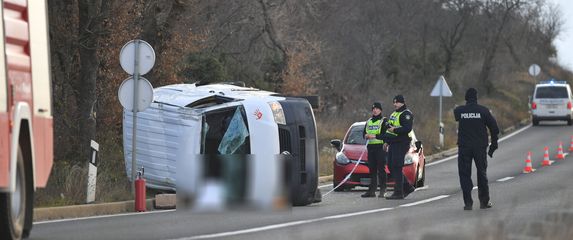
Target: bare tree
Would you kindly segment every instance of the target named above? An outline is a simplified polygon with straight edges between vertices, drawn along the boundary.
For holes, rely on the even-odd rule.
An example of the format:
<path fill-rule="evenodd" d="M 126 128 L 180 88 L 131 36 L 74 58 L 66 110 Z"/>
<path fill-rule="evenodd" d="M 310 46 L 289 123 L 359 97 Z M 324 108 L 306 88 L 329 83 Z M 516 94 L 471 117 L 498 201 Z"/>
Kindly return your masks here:
<path fill-rule="evenodd" d="M 440 45 L 444 51 L 445 56 L 444 65 L 444 76 L 449 79 L 457 52 L 457 49 L 460 43 L 463 38 L 469 24 L 478 6 L 475 1 L 457 0 L 448 0 L 443 3 L 445 8 L 450 11 L 446 14 L 452 18 L 444 17 L 445 21 L 441 26 L 447 26 L 448 28 L 441 31 L 439 35 L 440 41 Z"/>
<path fill-rule="evenodd" d="M 490 78 L 490 74 L 492 69 L 495 56 L 504 34 L 505 29 L 514 14 L 519 10 L 523 3 L 523 0 L 486 0 L 481 9 L 489 21 L 487 26 L 484 26 L 486 40 L 486 44 L 484 52 L 484 56 L 481 71 L 479 77 L 479 81 L 484 85 L 487 94 L 492 92 L 494 88 L 493 82 Z"/>
<path fill-rule="evenodd" d="M 79 77 L 79 57 L 77 53 L 77 31 L 73 31 L 78 29 L 77 1 L 73 0 L 60 1 L 54 0 L 49 0 L 48 5 L 51 42 L 50 45 L 52 72 L 52 88 L 53 98 L 58 101 L 53 101 L 54 107 L 54 129 L 55 135 L 54 142 L 56 147 L 54 152 L 56 161 L 60 159 L 69 159 L 73 156 L 77 156 L 78 146 L 77 131 L 78 127 L 76 113 L 77 106 L 74 91 L 75 82 Z M 62 19 L 60 12 L 68 12 L 67 19 Z"/>
<path fill-rule="evenodd" d="M 143 11 L 141 15 L 141 31 L 138 37 L 148 42 L 154 49 L 156 53 L 165 53 L 169 48 L 172 43 L 172 38 L 175 36 L 185 35 L 185 32 L 171 32 L 180 15 L 188 5 L 179 0 L 145 0 Z M 164 66 L 173 63 L 168 63 L 169 55 L 164 57 L 158 57 L 155 67 L 146 75 L 153 85 L 163 85 L 169 83 L 173 80 L 169 78 L 170 74 L 168 72 L 156 71 L 158 69 L 171 67 Z"/>
<path fill-rule="evenodd" d="M 88 161 L 90 154 L 90 141 L 95 138 L 96 129 L 97 103 L 96 91 L 97 75 L 100 63 L 100 60 L 97 54 L 100 44 L 99 40 L 104 33 L 103 22 L 107 15 L 110 5 L 110 1 L 98 0 L 99 1 L 87 0 L 78 0 L 79 13 L 79 49 L 80 71 L 79 78 L 75 87 L 77 95 L 79 118 L 79 132 L 81 148 L 79 154 L 79 161 Z"/>

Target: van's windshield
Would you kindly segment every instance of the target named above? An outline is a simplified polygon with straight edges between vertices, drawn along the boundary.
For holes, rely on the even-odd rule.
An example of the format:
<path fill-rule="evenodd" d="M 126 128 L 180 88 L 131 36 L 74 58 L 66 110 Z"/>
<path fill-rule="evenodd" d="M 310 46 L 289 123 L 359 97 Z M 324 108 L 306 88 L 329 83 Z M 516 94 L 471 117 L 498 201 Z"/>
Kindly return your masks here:
<path fill-rule="evenodd" d="M 567 89 L 566 87 L 558 86 L 552 86 L 550 87 L 538 87 L 536 93 L 535 98 L 568 98 L 568 94 Z"/>

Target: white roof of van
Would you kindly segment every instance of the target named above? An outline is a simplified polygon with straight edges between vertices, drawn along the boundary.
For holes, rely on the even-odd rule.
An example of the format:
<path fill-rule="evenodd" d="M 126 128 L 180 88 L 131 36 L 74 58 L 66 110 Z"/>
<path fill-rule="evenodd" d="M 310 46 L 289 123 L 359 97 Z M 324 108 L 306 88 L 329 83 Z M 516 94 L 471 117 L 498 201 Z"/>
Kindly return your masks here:
<path fill-rule="evenodd" d="M 198 100 L 212 96 L 221 96 L 241 100 L 252 98 L 268 98 L 269 101 L 280 99 L 283 99 L 279 96 L 276 97 L 272 95 L 278 95 L 277 93 L 256 89 L 257 88 L 243 87 L 226 84 L 213 84 L 197 86 L 194 84 L 175 84 L 166 86 L 160 87 L 154 89 L 154 102 L 160 102 L 183 107 Z"/>
<path fill-rule="evenodd" d="M 543 81 L 540 83 L 536 84 L 536 88 L 538 86 L 543 86 L 541 87 L 548 86 L 569 86 L 568 82 L 560 80 L 553 80 L 549 81 Z"/>
<path fill-rule="evenodd" d="M 555 83 L 551 84 L 552 83 L 544 83 L 542 84 L 536 84 L 536 86 L 566 86 L 570 84 Z"/>

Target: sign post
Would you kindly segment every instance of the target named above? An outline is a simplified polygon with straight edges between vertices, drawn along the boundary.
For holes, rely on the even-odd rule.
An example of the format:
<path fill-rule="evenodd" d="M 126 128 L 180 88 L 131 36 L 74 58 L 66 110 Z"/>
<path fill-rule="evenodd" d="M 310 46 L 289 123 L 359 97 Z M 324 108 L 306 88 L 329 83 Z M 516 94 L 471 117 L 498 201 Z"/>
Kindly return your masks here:
<path fill-rule="evenodd" d="M 444 125 L 442 121 L 442 97 L 451 97 L 452 93 L 444 77 L 440 76 L 437 81 L 431 93 L 431 96 L 435 97 L 439 97 L 439 123 L 438 121 L 439 129 L 439 141 L 440 147 L 444 147 Z"/>
<path fill-rule="evenodd" d="M 535 82 L 534 83 L 536 82 L 536 76 L 538 76 L 539 75 L 541 70 L 540 66 L 536 64 L 532 64 L 532 66 L 531 64 L 528 70 L 529 74 L 533 77 Z"/>
<path fill-rule="evenodd" d="M 130 41 L 123 46 L 120 53 L 120 62 L 121 66 L 131 77 L 127 79 L 122 83 L 118 92 L 120 102 L 126 110 L 132 110 L 133 114 L 132 149 L 131 180 L 135 182 L 136 176 L 136 168 L 137 164 L 136 159 L 136 136 L 137 130 L 136 126 L 137 118 L 137 112 L 145 110 L 153 100 L 153 91 L 151 85 L 148 80 L 140 76 L 149 72 L 153 66 L 155 61 L 155 53 L 152 47 L 146 42 L 142 40 L 136 39 L 131 41 Z M 135 189 L 132 184 L 132 192 L 135 193 Z M 127 89 L 131 87 L 131 91 Z"/>
<path fill-rule="evenodd" d="M 537 82 L 537 81 L 536 77 L 540 74 L 541 70 L 540 66 L 537 64 L 533 64 L 529 67 L 528 71 L 531 77 L 532 75 L 534 82 L 533 84 L 536 84 Z M 531 110 L 531 108 L 532 97 L 530 94 L 528 97 L 528 105 Z"/>

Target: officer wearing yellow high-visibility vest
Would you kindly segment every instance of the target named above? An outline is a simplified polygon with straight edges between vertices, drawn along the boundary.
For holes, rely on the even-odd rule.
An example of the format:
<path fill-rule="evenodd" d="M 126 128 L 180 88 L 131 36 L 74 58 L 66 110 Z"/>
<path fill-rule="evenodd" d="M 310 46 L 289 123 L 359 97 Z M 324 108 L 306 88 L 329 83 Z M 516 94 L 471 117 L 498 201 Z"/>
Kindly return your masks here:
<path fill-rule="evenodd" d="M 380 139 L 384 140 L 387 145 L 388 143 L 388 165 L 391 176 L 395 182 L 394 191 L 392 195 L 386 196 L 387 199 L 403 199 L 416 189 L 409 183 L 403 174 L 402 169 L 404 165 L 405 156 L 409 149 L 411 140 L 410 133 L 412 130 L 413 120 L 414 118 L 412 112 L 406 107 L 404 97 L 401 95 L 396 95 L 393 100 L 393 105 L 395 110 L 391 115 L 388 122 L 389 124 L 387 131 Z"/>
<path fill-rule="evenodd" d="M 386 174 L 385 170 L 386 160 L 386 153 L 383 148 L 384 141 L 376 138 L 379 137 L 386 131 L 387 119 L 388 118 L 382 117 L 382 105 L 378 102 L 374 102 L 372 108 L 372 116 L 366 123 L 364 131 L 364 137 L 369 140 L 367 147 L 368 153 L 368 165 L 370 177 L 370 183 L 368 191 L 361 196 L 364 197 L 376 197 L 375 193 L 378 186 L 378 180 L 380 184 L 380 192 L 379 197 L 383 197 L 386 189 Z"/>

